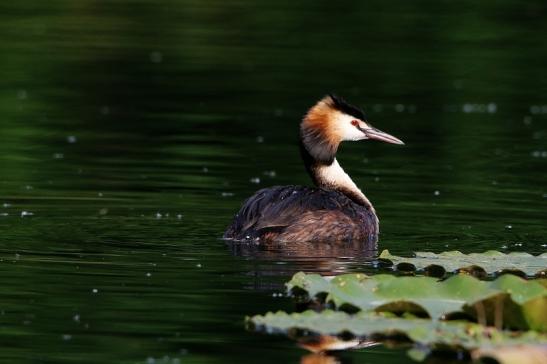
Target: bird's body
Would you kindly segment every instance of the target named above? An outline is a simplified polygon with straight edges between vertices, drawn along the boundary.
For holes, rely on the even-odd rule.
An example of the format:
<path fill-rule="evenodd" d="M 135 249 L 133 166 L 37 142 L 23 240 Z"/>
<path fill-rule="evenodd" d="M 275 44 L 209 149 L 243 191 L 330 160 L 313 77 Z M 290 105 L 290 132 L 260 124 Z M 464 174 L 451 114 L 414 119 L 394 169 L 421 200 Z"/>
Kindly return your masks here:
<path fill-rule="evenodd" d="M 343 242 L 374 239 L 379 232 L 379 222 L 372 204 L 339 165 L 335 157 L 338 146 L 342 140 L 376 139 L 398 144 L 403 144 L 398 139 L 371 127 L 366 123 L 364 115 L 361 111 L 335 96 L 329 95 L 318 102 L 306 115 L 301 125 L 300 140 L 301 152 L 304 163 L 316 187 L 294 186 L 278 186 L 262 189 L 246 200 L 225 233 L 223 238 L 237 241 L 270 242 L 294 242 L 298 241 L 317 242 Z"/>
<path fill-rule="evenodd" d="M 378 223 L 374 211 L 356 203 L 341 192 L 322 188 L 301 186 L 275 186 L 260 190 L 254 195 L 245 201 L 240 211 L 226 232 L 225 237 L 237 240 L 262 241 L 350 241 L 373 237 L 378 233 Z"/>

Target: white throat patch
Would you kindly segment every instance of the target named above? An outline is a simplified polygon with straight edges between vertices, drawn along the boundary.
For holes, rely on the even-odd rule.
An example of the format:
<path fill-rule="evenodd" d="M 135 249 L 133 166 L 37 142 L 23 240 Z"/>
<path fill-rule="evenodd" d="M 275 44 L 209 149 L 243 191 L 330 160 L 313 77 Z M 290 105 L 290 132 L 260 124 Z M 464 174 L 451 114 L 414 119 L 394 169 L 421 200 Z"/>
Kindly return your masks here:
<path fill-rule="evenodd" d="M 335 158 L 333 162 L 330 166 L 322 166 L 317 169 L 317 176 L 321 187 L 327 187 L 334 188 L 339 187 L 353 192 L 364 200 L 368 205 L 372 207 L 372 205 L 367 198 L 357 186 L 346 172 L 341 167 Z"/>

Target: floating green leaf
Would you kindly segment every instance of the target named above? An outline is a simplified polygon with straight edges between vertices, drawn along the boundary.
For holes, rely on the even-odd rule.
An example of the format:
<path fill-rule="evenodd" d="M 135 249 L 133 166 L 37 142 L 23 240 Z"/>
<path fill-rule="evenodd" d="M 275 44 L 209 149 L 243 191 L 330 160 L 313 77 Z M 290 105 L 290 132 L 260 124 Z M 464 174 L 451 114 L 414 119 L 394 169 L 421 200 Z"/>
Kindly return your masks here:
<path fill-rule="evenodd" d="M 525 280 L 513 275 L 502 275 L 493 281 L 485 282 L 468 275 L 455 275 L 443 282 L 431 277 L 397 277 L 390 275 L 382 275 L 368 276 L 364 274 L 347 274 L 338 276 L 332 279 L 322 277 L 316 274 L 307 274 L 299 272 L 287 284 L 289 291 L 298 295 L 306 291 L 309 300 L 314 298 L 344 310 L 353 311 L 357 310 L 402 313 L 406 312 L 418 315 L 426 315 L 435 320 L 463 314 L 469 315 L 481 323 L 520 329 L 532 329 L 544 332 L 547 331 L 547 289 L 539 282 Z"/>
<path fill-rule="evenodd" d="M 466 271 L 469 270 L 486 274 L 497 274 L 505 272 L 510 272 L 524 276 L 530 276 L 543 277 L 547 276 L 547 252 L 537 256 L 522 252 L 514 252 L 506 254 L 496 251 L 489 251 L 481 253 L 464 254 L 458 251 L 449 251 L 438 254 L 429 252 L 418 252 L 414 253 L 415 256 L 410 258 L 391 255 L 388 250 L 383 250 L 379 257 L 380 262 L 385 264 L 392 265 L 398 270 L 403 271 L 411 271 L 422 270 L 431 275 L 442 276 L 446 272 Z"/>
<path fill-rule="evenodd" d="M 319 313 L 310 310 L 305 312 L 288 314 L 284 312 L 270 313 L 247 318 L 247 323 L 255 330 L 271 333 L 288 333 L 297 338 L 308 333 L 316 335 L 340 335 L 349 333 L 357 337 L 366 338 L 390 338 L 403 335 L 413 342 L 433 349 L 442 348 L 465 349 L 470 350 L 480 348 L 484 349 L 494 347 L 530 344 L 536 345 L 540 344 L 547 345 L 547 336 L 533 331 L 522 333 L 503 331 L 475 324 L 458 321 L 437 321 L 415 318 L 401 318 L 370 312 L 360 312 L 354 315 L 339 311 L 325 310 Z"/>

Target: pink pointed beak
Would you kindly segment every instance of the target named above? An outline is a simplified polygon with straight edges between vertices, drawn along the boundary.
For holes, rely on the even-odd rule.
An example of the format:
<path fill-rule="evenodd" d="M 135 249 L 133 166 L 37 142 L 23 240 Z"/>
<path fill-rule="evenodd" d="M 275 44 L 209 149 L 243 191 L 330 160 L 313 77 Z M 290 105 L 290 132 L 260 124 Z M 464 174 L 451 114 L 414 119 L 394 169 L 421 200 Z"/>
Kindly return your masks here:
<path fill-rule="evenodd" d="M 368 138 L 368 139 L 372 139 L 394 144 L 404 145 L 404 142 L 397 138 L 391 135 L 381 131 L 375 128 L 369 127 L 370 128 L 360 129 Z"/>

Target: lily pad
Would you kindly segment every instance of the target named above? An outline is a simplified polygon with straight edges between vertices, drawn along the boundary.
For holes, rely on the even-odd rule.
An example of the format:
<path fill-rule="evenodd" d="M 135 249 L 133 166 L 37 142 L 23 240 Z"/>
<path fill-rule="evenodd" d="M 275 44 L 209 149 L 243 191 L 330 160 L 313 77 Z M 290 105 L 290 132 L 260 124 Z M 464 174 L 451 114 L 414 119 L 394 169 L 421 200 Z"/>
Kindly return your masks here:
<path fill-rule="evenodd" d="M 547 277 L 547 252 L 536 256 L 522 252 L 514 252 L 506 254 L 498 251 L 488 251 L 481 253 L 464 254 L 458 251 L 453 251 L 443 252 L 439 254 L 428 252 L 416 252 L 414 257 L 402 257 L 393 255 L 387 250 L 383 250 L 379 257 L 379 261 L 385 265 L 392 266 L 396 269 L 403 272 L 414 271 L 425 271 L 426 274 L 437 276 L 442 276 L 446 272 L 470 271 L 475 272 L 484 272 L 484 274 L 498 274 L 508 272 L 523 276 Z"/>
<path fill-rule="evenodd" d="M 434 320 L 451 318 L 455 316 L 468 315 L 481 323 L 518 329 L 532 329 L 547 332 L 547 288 L 540 283 L 532 280 L 528 281 L 512 275 L 504 275 L 493 281 L 482 281 L 468 275 L 455 275 L 443 282 L 431 277 L 397 277 L 390 275 L 382 275 L 368 276 L 364 274 L 347 274 L 328 279 L 316 274 L 307 274 L 299 272 L 286 284 L 290 292 L 297 295 L 306 292 L 308 299 L 315 298 L 334 307 L 351 312 L 364 311 L 391 312 L 401 314 L 406 312 L 421 316 L 428 316 Z"/>
<path fill-rule="evenodd" d="M 281 311 L 247 318 L 247 323 L 251 329 L 271 333 L 284 333 L 296 338 L 308 335 L 341 335 L 346 338 L 351 333 L 350 341 L 356 341 L 355 338 L 372 338 L 376 339 L 400 337 L 404 337 L 420 346 L 426 346 L 432 349 L 444 349 L 451 348 L 455 350 L 461 349 L 472 350 L 479 348 L 484 350 L 499 347 L 509 347 L 515 345 L 547 345 L 547 336 L 533 331 L 529 331 L 522 333 L 498 330 L 493 328 L 471 323 L 458 321 L 437 321 L 415 318 L 402 318 L 370 312 L 360 312 L 352 316 L 344 312 L 328 310 L 317 312 L 309 310 L 302 313 L 294 313 L 290 314 Z"/>

